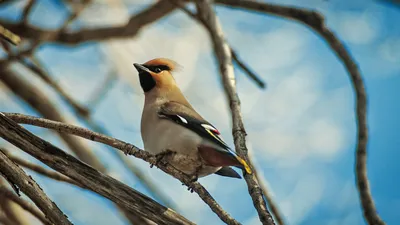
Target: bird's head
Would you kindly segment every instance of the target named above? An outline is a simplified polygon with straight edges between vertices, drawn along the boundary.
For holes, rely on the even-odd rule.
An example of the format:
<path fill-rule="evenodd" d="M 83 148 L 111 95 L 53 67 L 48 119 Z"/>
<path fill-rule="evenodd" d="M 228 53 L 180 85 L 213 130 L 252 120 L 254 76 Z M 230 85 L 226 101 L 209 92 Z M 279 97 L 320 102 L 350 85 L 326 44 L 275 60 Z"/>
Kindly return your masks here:
<path fill-rule="evenodd" d="M 167 87 L 173 85 L 175 85 L 175 81 L 171 73 L 177 68 L 178 64 L 170 59 L 162 58 L 157 58 L 147 62 L 143 64 L 134 63 L 134 65 L 139 74 L 140 83 L 142 88 L 145 93 L 150 91 L 156 87 Z"/>

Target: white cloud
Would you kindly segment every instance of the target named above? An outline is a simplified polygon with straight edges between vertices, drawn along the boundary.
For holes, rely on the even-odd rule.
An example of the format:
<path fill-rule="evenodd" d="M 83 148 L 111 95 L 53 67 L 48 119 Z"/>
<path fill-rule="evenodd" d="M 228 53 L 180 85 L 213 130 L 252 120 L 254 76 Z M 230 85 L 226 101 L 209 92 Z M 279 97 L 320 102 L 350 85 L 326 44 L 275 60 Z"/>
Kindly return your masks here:
<path fill-rule="evenodd" d="M 348 42 L 355 44 L 368 44 L 374 41 L 379 34 L 380 25 L 380 21 L 378 16 L 374 13 L 370 12 L 360 13 L 348 12 L 344 12 L 337 15 L 339 19 L 338 29 L 340 36 L 344 38 Z"/>

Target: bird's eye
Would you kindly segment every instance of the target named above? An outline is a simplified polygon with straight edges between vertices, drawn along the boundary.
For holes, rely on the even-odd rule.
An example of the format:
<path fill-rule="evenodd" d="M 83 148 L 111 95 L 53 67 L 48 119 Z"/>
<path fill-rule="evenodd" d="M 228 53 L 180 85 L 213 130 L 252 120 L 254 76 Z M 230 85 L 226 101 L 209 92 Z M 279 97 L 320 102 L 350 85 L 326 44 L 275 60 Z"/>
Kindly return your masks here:
<path fill-rule="evenodd" d="M 158 73 L 162 71 L 159 67 L 157 67 L 153 70 L 157 73 Z"/>

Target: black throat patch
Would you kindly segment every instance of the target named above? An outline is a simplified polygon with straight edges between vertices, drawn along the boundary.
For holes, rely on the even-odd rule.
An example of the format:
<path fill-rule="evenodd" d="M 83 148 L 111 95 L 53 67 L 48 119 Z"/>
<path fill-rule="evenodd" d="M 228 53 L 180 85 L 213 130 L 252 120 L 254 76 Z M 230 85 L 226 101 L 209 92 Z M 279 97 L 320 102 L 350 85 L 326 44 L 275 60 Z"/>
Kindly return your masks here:
<path fill-rule="evenodd" d="M 147 92 L 154 88 L 156 85 L 156 81 L 154 79 L 148 72 L 143 71 L 139 73 L 140 83 L 142 88 L 144 92 Z"/>

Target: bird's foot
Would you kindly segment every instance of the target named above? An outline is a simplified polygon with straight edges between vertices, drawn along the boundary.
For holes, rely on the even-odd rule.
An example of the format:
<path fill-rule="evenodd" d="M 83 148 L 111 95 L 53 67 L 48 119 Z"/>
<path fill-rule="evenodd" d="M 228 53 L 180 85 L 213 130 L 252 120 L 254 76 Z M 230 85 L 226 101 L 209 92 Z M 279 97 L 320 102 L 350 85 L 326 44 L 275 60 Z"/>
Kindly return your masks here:
<path fill-rule="evenodd" d="M 168 156 L 173 154 L 174 152 L 170 150 L 166 150 L 162 152 L 155 155 L 156 159 L 155 163 L 150 164 L 150 168 L 152 168 L 155 164 L 156 166 L 160 164 L 164 158 Z"/>

